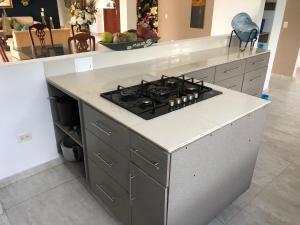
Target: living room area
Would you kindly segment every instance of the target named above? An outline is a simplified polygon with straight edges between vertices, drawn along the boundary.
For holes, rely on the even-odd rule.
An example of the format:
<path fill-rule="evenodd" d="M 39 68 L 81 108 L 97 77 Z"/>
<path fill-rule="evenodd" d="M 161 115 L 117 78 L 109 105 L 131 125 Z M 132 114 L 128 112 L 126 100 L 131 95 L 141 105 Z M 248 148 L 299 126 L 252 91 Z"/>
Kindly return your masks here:
<path fill-rule="evenodd" d="M 144 3 L 149 1 L 140 1 L 137 2 L 128 0 L 50 0 L 46 1 L 24 0 L 0 0 L 0 34 L 1 54 L 3 62 L 13 62 L 24 60 L 92 51 L 101 50 L 104 52 L 110 50 L 99 43 L 100 39 L 109 39 L 113 42 L 113 33 L 116 37 L 114 41 L 119 42 L 148 40 L 150 38 L 156 38 L 155 42 L 159 40 L 157 31 L 158 27 L 158 12 L 157 1 L 150 1 L 151 5 Z M 137 23 L 143 19 L 142 30 L 138 40 L 136 33 Z M 138 11 L 139 2 L 144 6 Z M 128 30 L 132 31 L 128 38 Z M 144 24 L 150 27 L 144 28 Z"/>

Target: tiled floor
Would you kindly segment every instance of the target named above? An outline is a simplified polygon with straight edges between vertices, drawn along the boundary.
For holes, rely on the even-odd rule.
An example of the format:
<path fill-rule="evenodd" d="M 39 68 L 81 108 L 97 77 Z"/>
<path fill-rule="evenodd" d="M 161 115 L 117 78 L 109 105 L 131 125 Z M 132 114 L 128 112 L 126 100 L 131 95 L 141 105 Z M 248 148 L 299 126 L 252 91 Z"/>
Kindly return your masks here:
<path fill-rule="evenodd" d="M 231 205 L 209 225 L 300 225 L 300 103 L 300 81 L 293 82 L 287 78 L 273 76 L 271 83 L 271 98 L 273 102 L 269 108 L 267 124 L 252 184 L 249 190 Z M 73 170 L 68 166 L 64 164 L 52 168 L 30 177 L 19 181 L 0 189 L 0 225 L 117 225 L 118 223 L 104 208 L 99 205 L 85 187 L 80 176 L 74 174 Z"/>

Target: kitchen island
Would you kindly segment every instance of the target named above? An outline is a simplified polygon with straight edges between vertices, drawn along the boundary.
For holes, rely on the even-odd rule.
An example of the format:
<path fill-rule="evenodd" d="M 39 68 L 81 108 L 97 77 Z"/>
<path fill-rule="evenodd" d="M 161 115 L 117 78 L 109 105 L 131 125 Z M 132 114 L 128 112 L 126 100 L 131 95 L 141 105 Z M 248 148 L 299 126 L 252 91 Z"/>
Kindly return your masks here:
<path fill-rule="evenodd" d="M 136 225 L 205 225 L 249 187 L 252 178 L 264 125 L 266 106 L 269 102 L 250 95 L 250 89 L 252 95 L 260 95 L 264 79 L 263 73 L 268 61 L 267 52 L 253 51 L 244 53 L 234 52 L 230 54 L 223 48 L 194 53 L 194 57 L 173 63 L 173 68 L 160 66 L 160 60 L 156 60 L 79 73 L 47 78 L 50 97 L 68 95 L 77 102 L 80 119 L 81 134 L 72 138 L 84 149 L 84 162 L 86 179 L 95 196 L 110 209 L 122 223 Z M 119 84 L 125 87 L 139 84 L 141 80 L 152 81 L 160 79 L 162 74 L 174 76 L 183 74 L 210 82 L 204 85 L 222 93 L 222 94 L 149 120 L 144 119 L 101 97 L 100 93 L 115 90 Z M 68 130 L 63 130 L 59 123 L 55 110 L 55 103 L 51 103 L 58 145 L 66 134 L 72 137 Z M 228 82 L 233 90 L 228 89 Z M 243 91 L 244 86 L 244 94 L 235 90 Z"/>

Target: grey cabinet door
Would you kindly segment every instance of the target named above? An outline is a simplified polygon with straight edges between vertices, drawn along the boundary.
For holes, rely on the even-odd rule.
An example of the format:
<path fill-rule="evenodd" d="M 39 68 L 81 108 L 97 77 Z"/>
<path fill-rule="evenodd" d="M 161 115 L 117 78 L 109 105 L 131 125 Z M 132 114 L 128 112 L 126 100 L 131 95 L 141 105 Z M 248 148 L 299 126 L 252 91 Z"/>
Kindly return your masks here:
<path fill-rule="evenodd" d="M 166 225 L 166 216 L 167 194 L 167 189 L 159 184 L 154 179 L 150 177 L 137 167 L 131 163 L 130 168 L 130 199 L 132 207 L 132 225 Z"/>

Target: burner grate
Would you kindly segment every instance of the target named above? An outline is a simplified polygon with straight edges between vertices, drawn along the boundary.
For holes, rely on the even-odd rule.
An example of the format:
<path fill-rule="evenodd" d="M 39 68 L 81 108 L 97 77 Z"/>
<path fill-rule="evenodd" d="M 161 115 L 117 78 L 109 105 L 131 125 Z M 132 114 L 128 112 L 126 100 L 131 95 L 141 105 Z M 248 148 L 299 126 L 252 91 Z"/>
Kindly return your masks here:
<path fill-rule="evenodd" d="M 187 78 L 183 75 L 176 77 L 169 77 L 162 75 L 161 79 L 150 82 L 143 80 L 137 85 L 129 87 L 124 87 L 118 84 L 117 90 L 112 91 L 100 94 L 100 96 L 120 106 L 145 119 L 151 119 L 196 103 L 216 96 L 222 94 L 222 93 L 204 85 L 204 81 L 197 81 L 192 78 Z M 178 104 L 173 104 L 175 102 Z"/>

